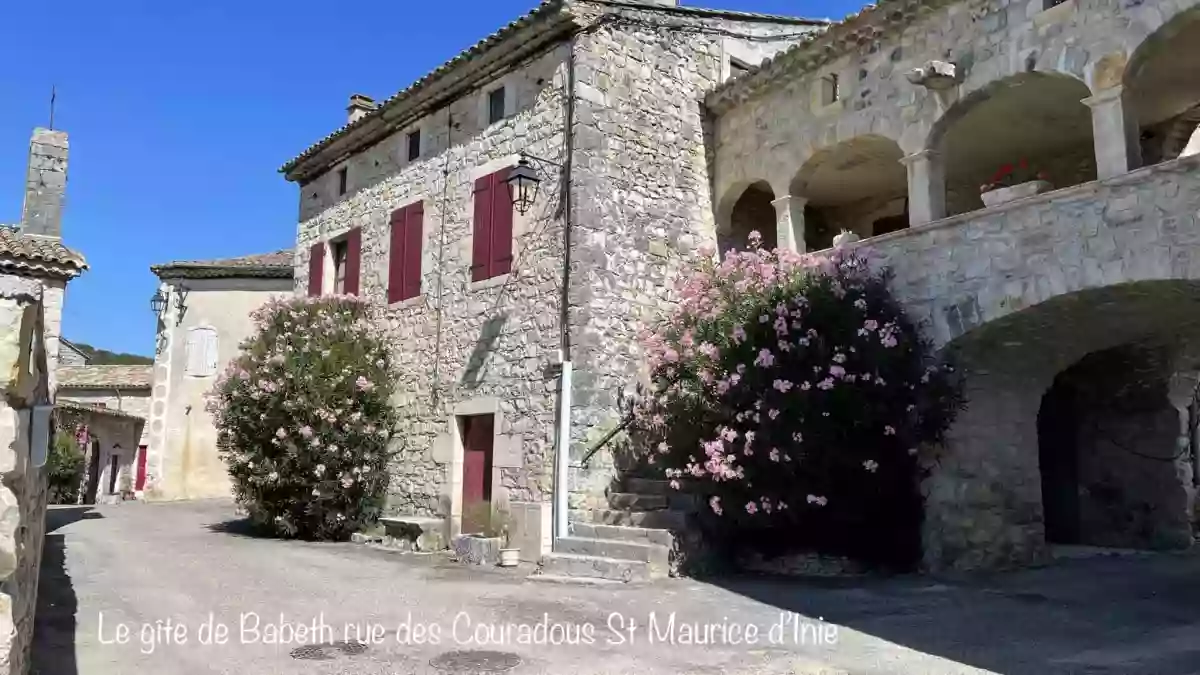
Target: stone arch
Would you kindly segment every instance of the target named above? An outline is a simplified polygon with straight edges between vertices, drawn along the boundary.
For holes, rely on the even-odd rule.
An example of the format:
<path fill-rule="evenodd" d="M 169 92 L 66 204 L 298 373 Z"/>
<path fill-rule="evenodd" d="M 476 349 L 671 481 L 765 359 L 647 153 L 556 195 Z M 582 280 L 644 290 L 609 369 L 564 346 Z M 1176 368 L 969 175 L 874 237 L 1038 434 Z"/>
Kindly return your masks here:
<path fill-rule="evenodd" d="M 1096 166 L 1090 109 L 1081 101 L 1092 93 L 1083 80 L 1062 73 L 1027 72 L 996 80 L 974 91 L 950 107 L 933 125 L 927 140 L 927 148 L 936 154 L 944 170 L 946 186 L 946 214 L 953 215 L 984 207 L 983 186 L 1006 182 L 1024 182 L 1043 174 L 1052 190 L 1095 180 Z M 997 180 L 1005 167 L 1013 169 L 1013 174 L 1002 180 Z"/>
<path fill-rule="evenodd" d="M 1152 279 L 1091 287 L 1060 293 L 1032 306 L 999 312 L 946 344 L 942 351 L 959 365 L 966 384 L 967 406 L 947 434 L 947 442 L 924 487 L 927 496 L 926 555 L 931 568 L 1001 567 L 1034 563 L 1048 552 L 1044 514 L 1042 462 L 1045 422 L 1038 423 L 1057 380 L 1080 364 L 1108 365 L 1115 350 L 1141 350 L 1155 353 L 1155 383 L 1164 384 L 1176 370 L 1195 370 L 1195 345 L 1200 343 L 1200 282 L 1180 279 Z M 1151 412 L 1160 415 L 1171 413 L 1161 406 Z M 1131 376 L 1125 372 L 1116 372 L 1118 378 Z M 1114 373 L 1111 365 L 1100 372 Z M 1182 505 L 1173 522 L 1178 523 Z"/>
<path fill-rule="evenodd" d="M 762 180 L 741 183 L 732 187 L 718 204 L 717 217 L 717 235 L 719 251 L 723 254 L 730 250 L 744 250 L 748 247 L 750 232 L 757 231 L 762 236 L 762 247 L 774 249 L 777 244 L 776 222 L 777 218 L 773 203 L 777 196 L 768 181 Z"/>
<path fill-rule="evenodd" d="M 1137 128 L 1140 136 L 1143 164 L 1149 165 L 1184 155 L 1200 153 L 1200 134 L 1195 133 L 1200 122 L 1200 8 L 1195 7 L 1183 11 L 1171 18 L 1140 43 L 1130 56 L 1121 79 L 1128 116 Z"/>
<path fill-rule="evenodd" d="M 804 216 L 806 249 L 821 250 L 831 246 L 833 237 L 843 230 L 849 230 L 862 237 L 870 237 L 908 227 L 906 171 L 901 161 L 905 155 L 896 141 L 883 135 L 868 134 L 854 137 L 815 151 L 801 166 L 790 184 L 790 195 L 805 199 Z"/>

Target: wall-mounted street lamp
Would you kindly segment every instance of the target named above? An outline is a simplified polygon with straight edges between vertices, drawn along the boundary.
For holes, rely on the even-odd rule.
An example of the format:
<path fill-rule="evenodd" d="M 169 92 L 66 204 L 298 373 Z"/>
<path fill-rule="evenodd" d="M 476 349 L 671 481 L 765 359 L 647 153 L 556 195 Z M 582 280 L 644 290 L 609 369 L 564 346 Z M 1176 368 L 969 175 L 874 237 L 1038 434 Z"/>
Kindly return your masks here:
<path fill-rule="evenodd" d="M 539 167 L 543 164 L 548 164 L 562 169 L 562 164 L 522 152 L 518 165 L 512 169 L 505 181 L 509 191 L 511 200 L 518 213 L 525 215 L 532 207 L 536 200 L 541 180 L 540 171 L 530 164 L 530 159 L 538 163 Z"/>
<path fill-rule="evenodd" d="M 152 311 L 160 317 L 168 305 L 168 295 L 164 294 L 161 288 L 155 292 L 150 301 Z M 186 287 L 180 286 L 174 291 L 175 305 L 179 319 L 182 320 L 182 316 L 186 309 L 185 300 L 188 290 Z"/>
<path fill-rule="evenodd" d="M 157 315 L 161 315 L 165 309 L 167 304 L 167 297 L 163 294 L 161 289 L 158 289 L 152 297 L 150 301 L 152 311 Z"/>

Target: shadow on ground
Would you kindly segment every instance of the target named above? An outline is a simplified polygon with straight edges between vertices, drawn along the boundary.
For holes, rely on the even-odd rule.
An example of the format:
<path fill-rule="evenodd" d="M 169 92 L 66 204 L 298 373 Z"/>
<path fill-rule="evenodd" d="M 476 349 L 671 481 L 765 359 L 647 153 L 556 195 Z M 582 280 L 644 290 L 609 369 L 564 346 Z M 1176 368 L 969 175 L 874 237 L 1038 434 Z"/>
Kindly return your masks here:
<path fill-rule="evenodd" d="M 31 675 L 78 675 L 75 647 L 78 603 L 75 591 L 67 568 L 65 535 L 57 530 L 77 521 L 104 517 L 89 506 L 51 506 L 46 515 L 46 529 L 38 585 L 38 592 L 31 660 Z"/>
<path fill-rule="evenodd" d="M 1161 555 L 1061 561 L 1047 567 L 950 581 L 916 576 L 887 579 L 802 581 L 752 577 L 705 580 L 713 585 L 812 619 L 818 618 L 922 652 L 1006 675 L 1111 675 L 1195 675 L 1200 659 L 1200 563 L 1200 554 Z"/>

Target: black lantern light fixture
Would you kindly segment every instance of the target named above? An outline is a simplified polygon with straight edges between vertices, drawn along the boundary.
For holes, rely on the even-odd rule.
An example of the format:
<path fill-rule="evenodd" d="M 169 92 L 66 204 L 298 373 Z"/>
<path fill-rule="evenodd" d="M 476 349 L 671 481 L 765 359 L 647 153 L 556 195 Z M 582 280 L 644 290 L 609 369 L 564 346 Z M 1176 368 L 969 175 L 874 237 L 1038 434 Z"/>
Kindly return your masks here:
<path fill-rule="evenodd" d="M 522 156 L 517 165 L 510 171 L 506 181 L 512 203 L 520 214 L 525 215 L 531 208 L 536 199 L 541 180 L 536 171 L 530 164 L 526 156 Z"/>
<path fill-rule="evenodd" d="M 518 213 L 524 215 L 531 209 L 536 200 L 540 184 L 542 180 L 540 173 L 530 162 L 531 159 L 540 164 L 549 164 L 561 169 L 561 165 L 555 162 L 531 155 L 523 153 L 516 167 L 511 169 L 505 181 L 508 188 L 511 200 Z"/>
<path fill-rule="evenodd" d="M 161 289 L 158 289 L 152 297 L 150 301 L 152 311 L 157 315 L 161 315 L 167 304 L 167 298 L 163 293 Z"/>

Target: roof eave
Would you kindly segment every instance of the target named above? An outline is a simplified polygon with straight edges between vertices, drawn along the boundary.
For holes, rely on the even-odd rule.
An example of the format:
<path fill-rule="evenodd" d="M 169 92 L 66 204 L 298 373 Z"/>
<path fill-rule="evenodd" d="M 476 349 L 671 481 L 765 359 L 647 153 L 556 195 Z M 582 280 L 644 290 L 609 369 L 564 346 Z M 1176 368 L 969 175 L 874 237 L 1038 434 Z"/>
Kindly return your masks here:
<path fill-rule="evenodd" d="M 376 110 L 334 132 L 282 166 L 279 170 L 289 181 L 302 182 L 327 170 L 331 166 L 384 138 L 398 128 L 453 99 L 477 85 L 491 79 L 498 73 L 562 38 L 578 27 L 575 17 L 565 2 L 551 2 L 540 6 L 481 42 L 477 43 L 408 87 L 382 102 Z"/>
<path fill-rule="evenodd" d="M 883 0 L 877 4 L 870 5 L 840 21 L 830 23 L 828 30 L 814 33 L 813 37 L 783 51 L 764 61 L 759 68 L 719 85 L 705 96 L 705 106 L 719 114 L 743 101 L 753 97 L 782 77 L 813 71 L 850 50 L 875 41 L 884 35 L 913 24 L 919 14 L 939 9 L 955 0 Z"/>

